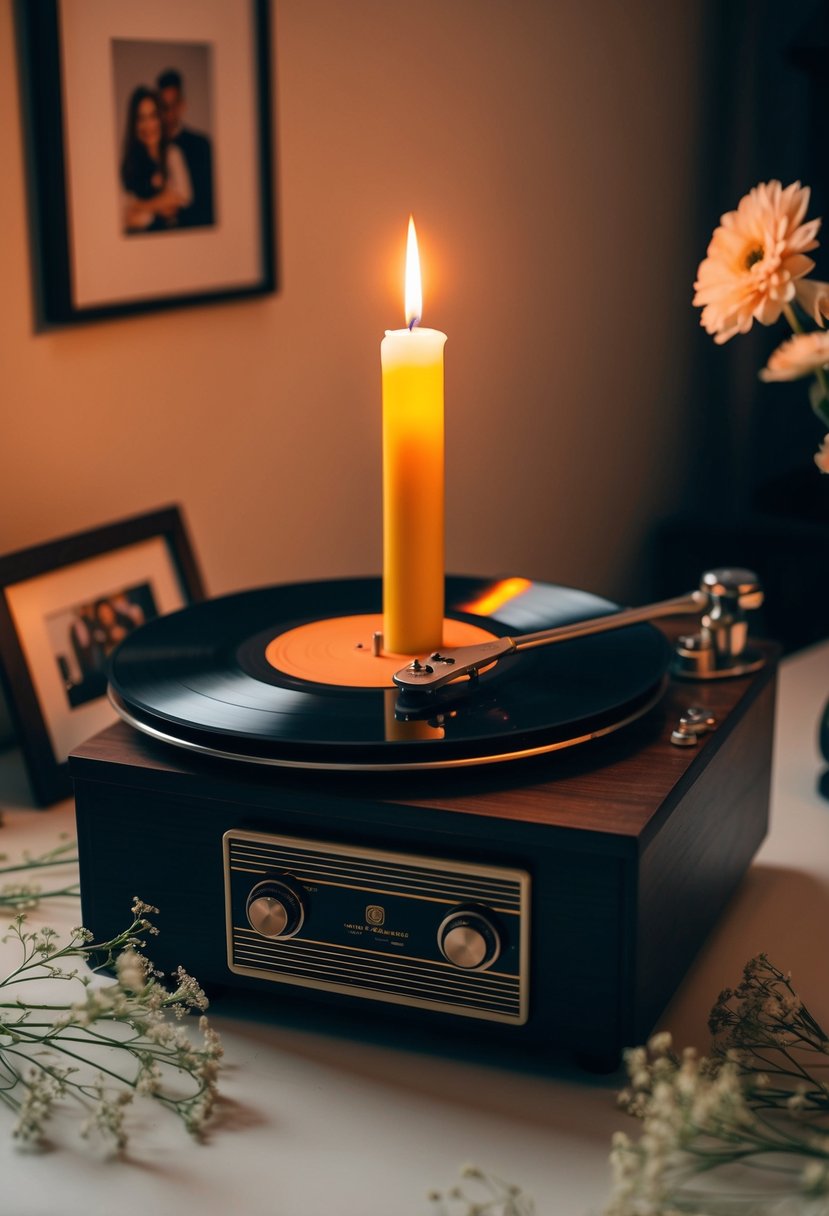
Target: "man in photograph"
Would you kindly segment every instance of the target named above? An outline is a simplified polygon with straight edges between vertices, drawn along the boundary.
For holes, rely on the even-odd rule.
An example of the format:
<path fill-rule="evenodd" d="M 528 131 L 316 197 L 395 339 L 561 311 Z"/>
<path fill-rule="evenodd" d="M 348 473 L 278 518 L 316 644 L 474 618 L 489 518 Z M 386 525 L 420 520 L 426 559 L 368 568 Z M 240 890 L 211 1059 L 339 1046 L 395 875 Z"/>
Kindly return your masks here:
<path fill-rule="evenodd" d="M 157 89 L 161 104 L 161 112 L 165 138 L 169 142 L 177 146 L 184 157 L 192 185 L 193 196 L 190 205 L 179 210 L 177 219 L 178 227 L 193 227 L 214 224 L 212 148 L 210 138 L 206 135 L 186 127 L 183 122 L 186 104 L 182 74 L 172 67 L 160 74 L 157 80 Z"/>

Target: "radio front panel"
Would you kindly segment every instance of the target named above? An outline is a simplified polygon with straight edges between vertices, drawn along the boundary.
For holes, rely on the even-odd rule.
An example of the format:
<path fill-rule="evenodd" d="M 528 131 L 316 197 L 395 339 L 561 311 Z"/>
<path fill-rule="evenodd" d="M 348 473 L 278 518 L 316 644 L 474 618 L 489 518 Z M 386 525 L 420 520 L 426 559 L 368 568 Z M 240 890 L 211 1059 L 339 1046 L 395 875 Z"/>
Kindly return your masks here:
<path fill-rule="evenodd" d="M 234 829 L 224 834 L 224 868 L 228 966 L 235 974 L 474 1018 L 520 1025 L 527 1021 L 529 997 L 529 874 L 520 870 L 381 851 Z"/>

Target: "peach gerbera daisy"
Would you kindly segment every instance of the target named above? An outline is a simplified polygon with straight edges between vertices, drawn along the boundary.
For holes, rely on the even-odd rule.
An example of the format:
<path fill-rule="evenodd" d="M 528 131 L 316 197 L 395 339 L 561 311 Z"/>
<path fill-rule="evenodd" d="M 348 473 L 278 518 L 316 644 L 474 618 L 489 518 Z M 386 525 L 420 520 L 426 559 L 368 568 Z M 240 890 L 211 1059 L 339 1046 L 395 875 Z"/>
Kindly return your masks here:
<path fill-rule="evenodd" d="M 767 365 L 760 373 L 760 378 L 765 381 L 785 381 L 797 379 L 814 373 L 818 370 L 829 366 L 829 332 L 820 331 L 794 335 L 777 348 L 769 358 Z"/>
<path fill-rule="evenodd" d="M 827 434 L 814 458 L 816 464 L 822 473 L 829 473 L 829 434 Z"/>
<path fill-rule="evenodd" d="M 737 209 L 722 216 L 698 271 L 693 304 L 703 308 L 701 323 L 720 345 L 738 333 L 748 332 L 755 320 L 768 326 L 778 320 L 785 305 L 794 300 L 797 282 L 813 268 L 814 262 L 805 255 L 816 247 L 820 219 L 803 222 L 811 191 L 796 181 L 784 189 L 777 180 L 759 184 L 741 199 Z"/>

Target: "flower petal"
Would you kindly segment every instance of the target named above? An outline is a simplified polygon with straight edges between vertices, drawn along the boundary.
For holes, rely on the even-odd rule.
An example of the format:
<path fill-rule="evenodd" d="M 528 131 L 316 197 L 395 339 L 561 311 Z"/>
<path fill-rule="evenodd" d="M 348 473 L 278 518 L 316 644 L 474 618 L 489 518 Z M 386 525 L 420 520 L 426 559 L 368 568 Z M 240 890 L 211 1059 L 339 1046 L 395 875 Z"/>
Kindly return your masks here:
<path fill-rule="evenodd" d="M 829 333 L 818 331 L 804 334 L 796 334 L 788 339 L 772 353 L 768 360 L 767 365 L 760 373 L 760 378 L 766 382 L 777 381 L 788 381 L 814 374 L 819 369 L 829 365 Z"/>
<path fill-rule="evenodd" d="M 796 296 L 798 304 L 808 313 L 812 316 L 818 326 L 825 327 L 825 318 L 829 317 L 829 283 L 814 280 L 800 279 L 796 285 Z"/>
<path fill-rule="evenodd" d="M 797 181 L 784 188 L 777 179 L 757 185 L 740 200 L 736 210 L 724 213 L 709 243 L 705 258 L 699 265 L 694 286 L 693 304 L 703 309 L 702 325 L 719 342 L 725 342 L 737 332 L 749 332 L 754 319 L 767 326 L 779 320 L 784 305 L 795 299 L 798 282 L 814 268 L 813 260 L 804 255 L 816 247 L 820 219 L 803 222 L 811 192 Z"/>

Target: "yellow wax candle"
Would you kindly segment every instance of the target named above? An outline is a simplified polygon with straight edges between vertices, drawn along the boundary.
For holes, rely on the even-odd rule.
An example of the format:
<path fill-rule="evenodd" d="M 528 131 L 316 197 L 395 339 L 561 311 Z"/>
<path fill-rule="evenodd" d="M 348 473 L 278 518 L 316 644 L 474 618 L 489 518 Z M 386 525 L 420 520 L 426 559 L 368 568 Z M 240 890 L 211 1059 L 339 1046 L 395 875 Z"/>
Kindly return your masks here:
<path fill-rule="evenodd" d="M 425 653 L 442 645 L 444 606 L 444 390 L 443 351 L 447 335 L 435 330 L 417 328 L 422 312 L 422 297 L 415 228 L 410 216 L 407 247 L 406 286 L 406 329 L 387 331 L 381 345 L 383 412 L 383 571 L 384 651 L 409 655 Z"/>

